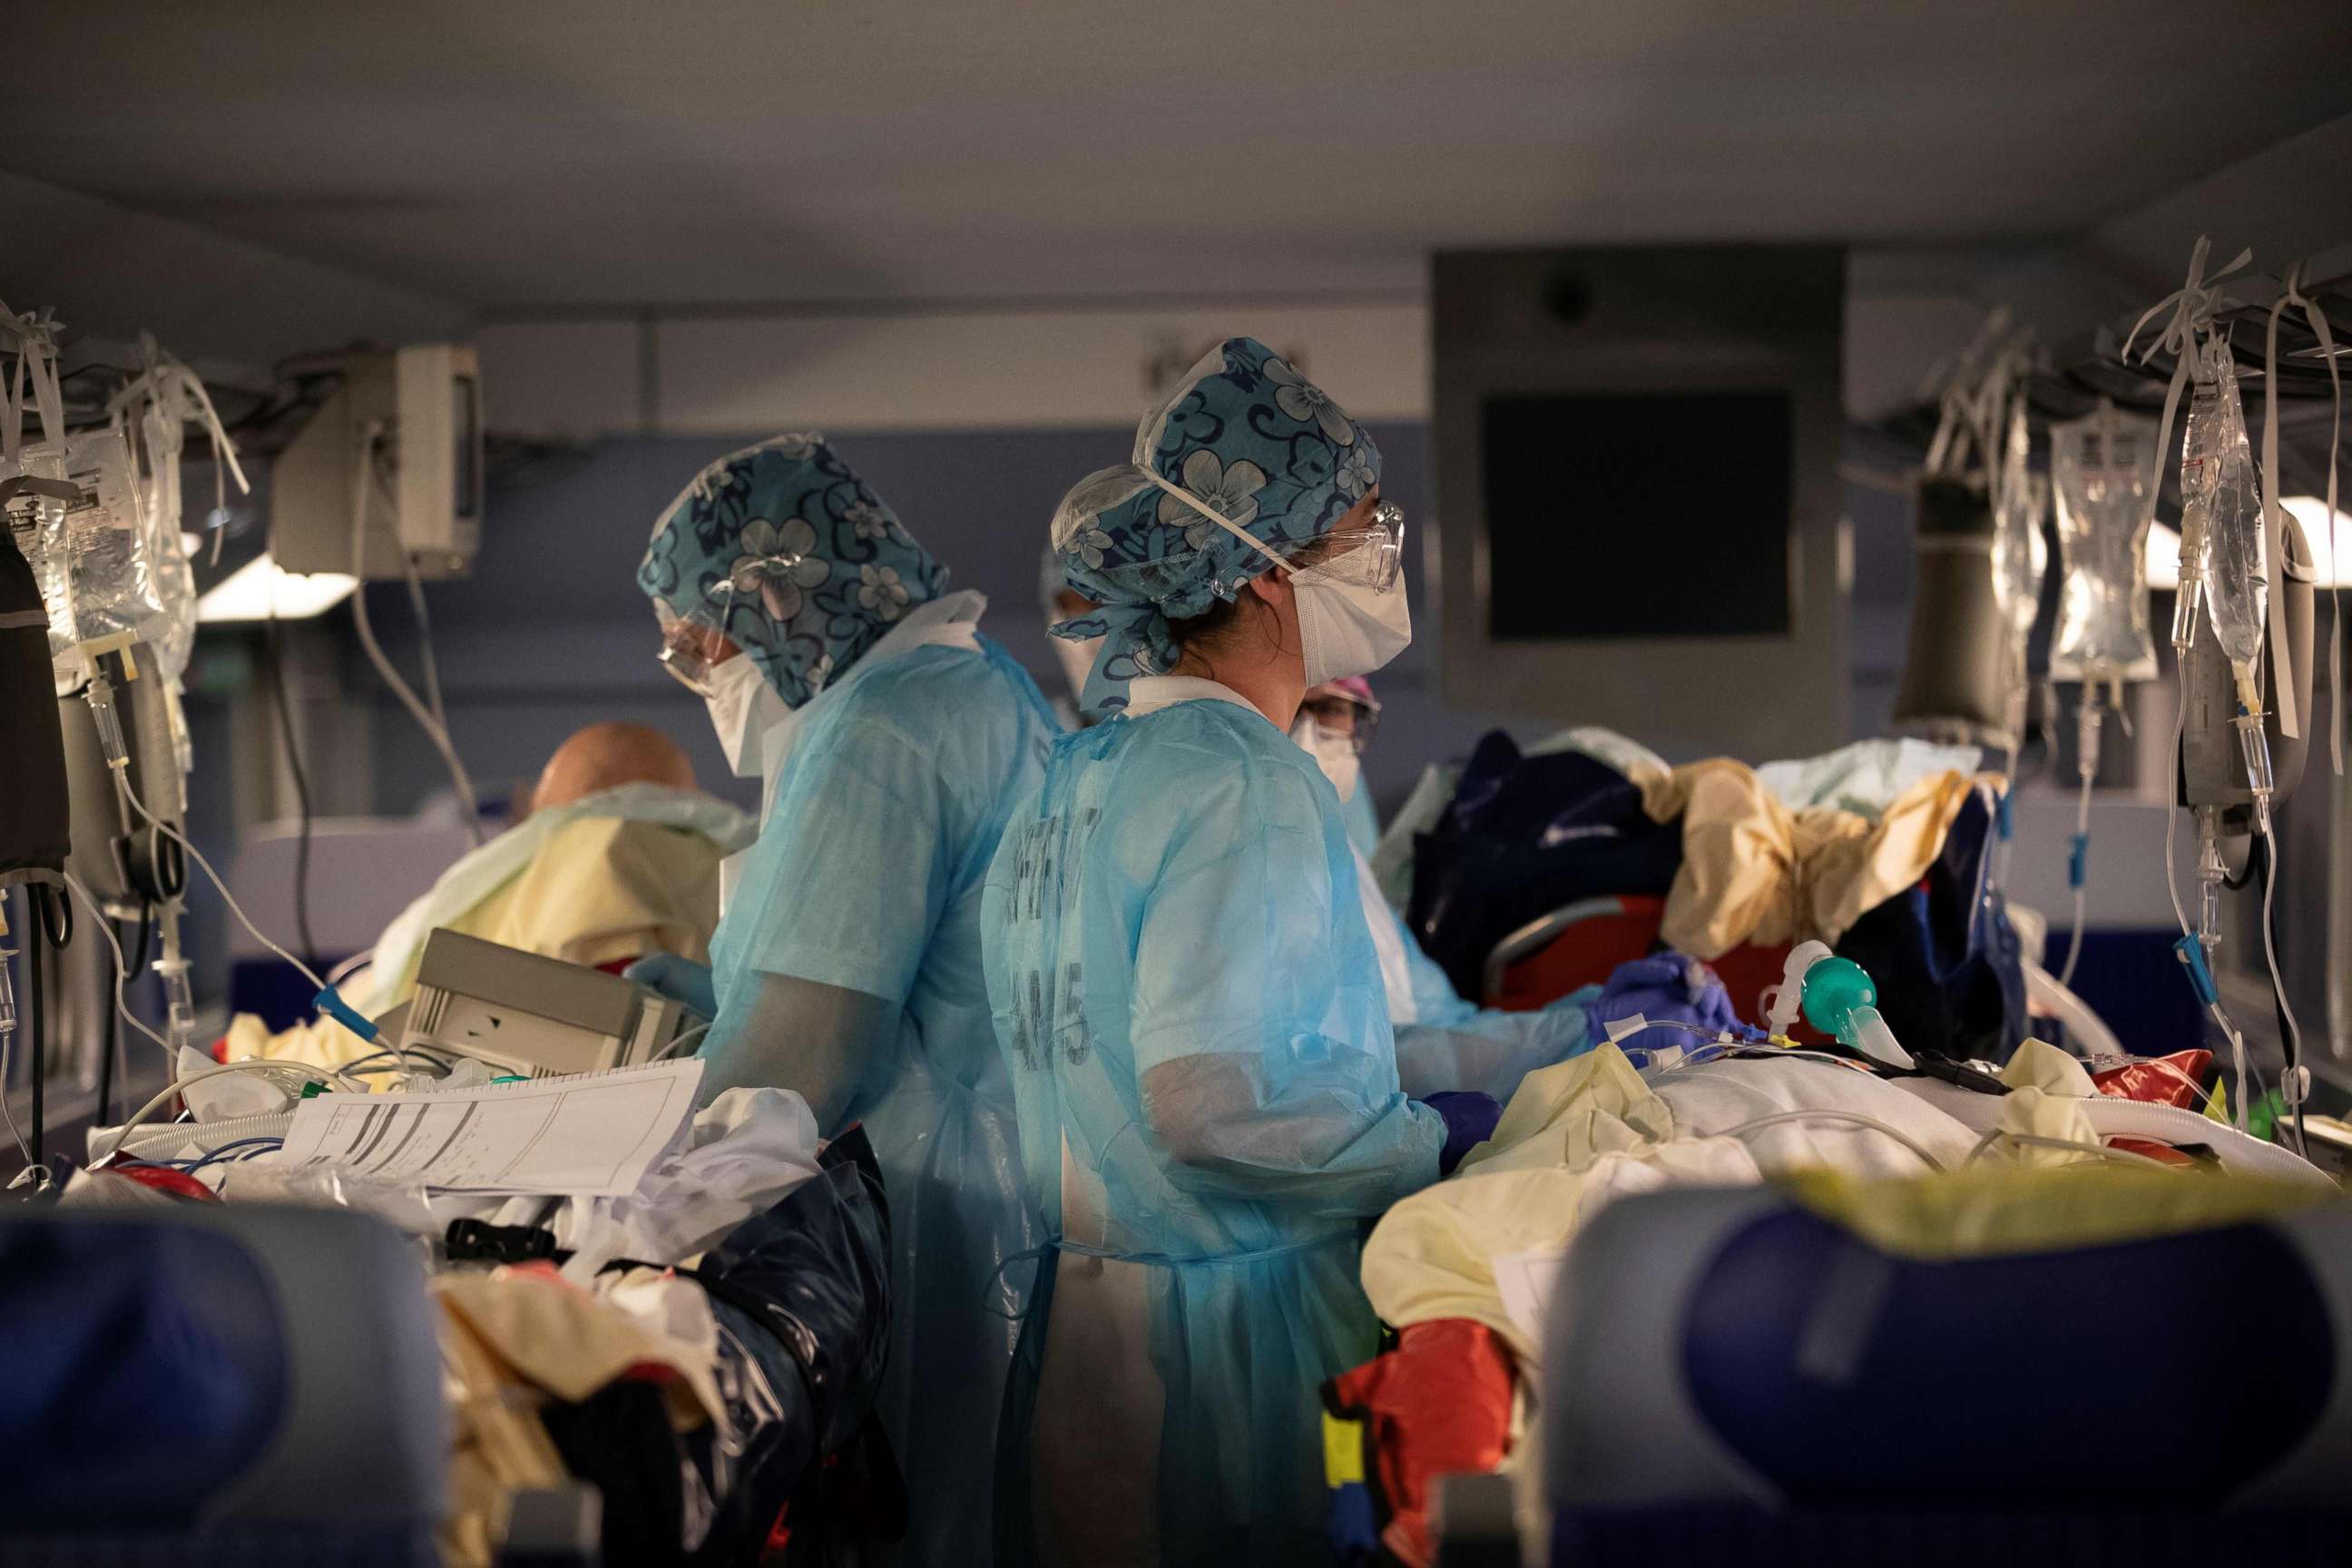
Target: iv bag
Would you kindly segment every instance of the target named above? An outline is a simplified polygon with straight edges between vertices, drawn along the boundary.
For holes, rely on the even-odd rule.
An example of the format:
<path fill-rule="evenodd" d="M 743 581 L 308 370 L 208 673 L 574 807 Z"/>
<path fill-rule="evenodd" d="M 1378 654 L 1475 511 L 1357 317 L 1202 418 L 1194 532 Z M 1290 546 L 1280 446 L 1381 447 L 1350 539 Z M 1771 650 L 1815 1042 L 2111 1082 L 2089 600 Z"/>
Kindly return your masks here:
<path fill-rule="evenodd" d="M 2209 342 L 2193 396 L 2188 435 L 2198 442 L 2184 448 L 2182 477 L 2184 499 L 2193 490 L 2203 498 L 2208 615 L 2221 649 L 2241 679 L 2250 679 L 2266 625 L 2268 591 L 2265 528 L 2232 358 L 2224 341 Z"/>
<path fill-rule="evenodd" d="M 2002 479 L 1995 510 L 1993 569 L 1995 592 L 2016 647 L 2023 648 L 2038 613 L 2049 558 L 2042 526 L 2047 497 L 2047 481 L 2026 469 L 2027 437 L 2022 403 L 2015 406 L 2002 468 Z"/>
<path fill-rule="evenodd" d="M 30 567 L 48 619 L 48 647 L 53 660 L 67 653 L 78 640 L 72 613 L 74 557 L 68 542 L 66 521 L 68 503 L 54 495 L 24 493 L 7 502 L 7 521 L 13 543 Z M 22 447 L 15 463 L 0 462 L 0 478 L 25 477 L 40 480 L 65 481 L 67 465 L 62 447 L 45 444 Z"/>
<path fill-rule="evenodd" d="M 197 589 L 181 525 L 179 417 L 160 401 L 147 405 L 140 426 L 150 471 L 137 476 L 142 521 L 163 620 L 149 642 L 167 684 L 177 682 L 184 672 L 195 637 Z"/>
<path fill-rule="evenodd" d="M 123 632 L 149 641 L 165 622 L 152 572 L 143 514 L 136 491 L 128 442 L 120 429 L 110 426 L 73 434 L 63 442 L 67 478 L 83 490 L 83 501 L 69 508 L 65 518 L 67 542 L 72 553 L 73 618 L 82 639 L 94 639 Z"/>
<path fill-rule="evenodd" d="M 2107 405 L 2095 414 L 2051 428 L 2052 464 L 2062 575 L 2057 621 L 2051 646 L 2051 676 L 2056 680 L 2090 683 L 2149 680 L 2158 674 L 2145 574 L 2147 546 L 2153 517 L 2153 422 L 2123 416 Z"/>

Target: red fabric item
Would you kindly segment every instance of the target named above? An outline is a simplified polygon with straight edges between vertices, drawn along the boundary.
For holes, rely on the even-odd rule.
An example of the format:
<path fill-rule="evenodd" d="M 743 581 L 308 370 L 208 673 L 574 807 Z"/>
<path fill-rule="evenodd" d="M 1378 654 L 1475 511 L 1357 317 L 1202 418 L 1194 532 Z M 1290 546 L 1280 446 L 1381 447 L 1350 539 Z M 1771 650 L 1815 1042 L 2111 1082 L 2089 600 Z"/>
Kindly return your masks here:
<path fill-rule="evenodd" d="M 1659 948 L 1665 900 L 1657 897 L 1616 895 L 1616 913 L 1598 914 L 1567 928 L 1547 946 L 1507 968 L 1485 1005 L 1508 1011 L 1536 1011 L 1587 984 L 1604 984 L 1621 963 L 1649 956 Z M 1780 983 L 1790 944 L 1738 946 L 1708 963 L 1723 982 L 1736 1014 L 1745 1022 L 1761 1024 L 1759 999 L 1766 989 Z M 1824 1039 L 1801 1022 L 1792 1034 L 1805 1044 L 1820 1044 Z"/>
<path fill-rule="evenodd" d="M 1516 1367 L 1509 1349 L 1488 1327 L 1465 1320 L 1440 1320 L 1406 1328 L 1395 1348 L 1327 1384 L 1324 1400 L 1334 1415 L 1360 1421 L 1364 1427 L 1366 1482 L 1379 1512 L 1382 1545 L 1410 1568 L 1424 1568 L 1434 1560 L 1426 1511 L 1434 1481 L 1446 1474 L 1492 1472 L 1507 1455 Z"/>
<path fill-rule="evenodd" d="M 2194 1167 L 2198 1163 L 2192 1156 L 2169 1145 L 2125 1137 L 2111 1137 L 2105 1141 L 2107 1147 L 2141 1155 L 2163 1164 L 2180 1167 Z"/>
<path fill-rule="evenodd" d="M 2093 1082 L 2101 1094 L 2110 1097 L 2192 1110 L 2200 1109 L 2206 1097 L 2202 1089 L 2214 1059 L 2210 1051 L 2199 1047 L 2092 1074 Z"/>
<path fill-rule="evenodd" d="M 193 1174 L 170 1166 L 141 1163 L 121 1163 L 95 1173 L 99 1177 L 114 1176 L 132 1181 L 173 1196 L 209 1203 L 220 1203 L 219 1196 Z"/>
<path fill-rule="evenodd" d="M 1488 1006 L 1513 1011 L 1537 1011 L 1586 984 L 1603 984 L 1620 964 L 1648 955 L 1655 946 L 1664 911 L 1663 899 L 1622 896 L 1615 899 L 1619 913 L 1596 915 L 1570 926 L 1543 948 L 1505 969 L 1496 991 L 1486 999 Z"/>
<path fill-rule="evenodd" d="M 593 966 L 601 972 L 617 976 L 622 974 L 629 966 L 638 961 L 638 957 L 629 957 L 606 962 Z"/>

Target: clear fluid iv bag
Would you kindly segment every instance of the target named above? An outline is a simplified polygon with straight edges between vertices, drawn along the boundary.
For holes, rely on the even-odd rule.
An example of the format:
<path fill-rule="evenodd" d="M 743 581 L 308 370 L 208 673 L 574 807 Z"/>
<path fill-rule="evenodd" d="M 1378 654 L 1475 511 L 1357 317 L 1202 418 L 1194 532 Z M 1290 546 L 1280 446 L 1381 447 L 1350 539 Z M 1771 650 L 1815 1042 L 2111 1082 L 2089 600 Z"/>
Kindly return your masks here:
<path fill-rule="evenodd" d="M 2208 381 L 2208 355 L 2200 352 L 2196 385 L 2184 421 L 2179 479 L 2181 514 L 2178 590 L 2171 638 L 2176 648 L 2185 650 L 2194 642 L 2197 618 L 2206 600 L 2210 563 L 2210 526 L 2215 482 L 2221 468 L 2216 458 L 2222 447 L 2225 419 L 2218 385 Z"/>
<path fill-rule="evenodd" d="M 68 503 L 50 494 L 21 493 L 7 502 L 6 520 L 13 543 L 31 567 L 48 617 L 49 653 L 53 660 L 67 653 L 78 640 L 73 617 L 73 553 L 68 545 L 66 522 Z M 21 448 L 14 463 L 0 461 L 0 478 L 26 477 L 41 480 L 64 481 L 68 464 L 60 445 L 34 445 Z"/>
<path fill-rule="evenodd" d="M 2266 626 L 2268 590 L 2264 521 L 2232 359 L 2224 341 L 2209 342 L 2192 403 L 2189 433 L 2207 439 L 2183 454 L 2184 494 L 2189 489 L 2190 466 L 2197 465 L 2196 485 L 2206 499 L 2206 600 L 2216 639 L 2244 690 L 2252 689 L 2253 668 Z M 2212 404 L 2211 416 L 2200 420 L 2200 405 Z M 2258 692 L 2248 707 L 2259 709 Z"/>
<path fill-rule="evenodd" d="M 2021 655 L 2038 613 L 2049 557 L 2042 526 L 2047 497 L 2047 481 L 2027 470 L 2029 442 L 2023 401 L 2014 405 L 2001 461 L 2001 480 L 1995 507 L 1993 573 L 1996 595 L 2015 647 Z M 2023 679 L 2021 665 L 2011 676 Z"/>
<path fill-rule="evenodd" d="M 2154 422 L 2124 415 L 2105 404 L 2096 413 L 2051 429 L 2052 468 L 2062 574 L 2057 619 L 2051 647 L 2051 675 L 2056 680 L 2104 685 L 2152 679 L 2158 672 L 2145 574 L 2147 546 L 2153 517 Z"/>
<path fill-rule="evenodd" d="M 68 543 L 73 553 L 74 618 L 81 637 L 89 640 L 125 632 L 152 643 L 168 622 L 152 572 L 148 533 L 133 473 L 129 445 L 121 428 L 108 426 L 75 433 L 63 442 L 68 478 L 82 490 L 83 500 L 69 509 L 66 520 Z"/>

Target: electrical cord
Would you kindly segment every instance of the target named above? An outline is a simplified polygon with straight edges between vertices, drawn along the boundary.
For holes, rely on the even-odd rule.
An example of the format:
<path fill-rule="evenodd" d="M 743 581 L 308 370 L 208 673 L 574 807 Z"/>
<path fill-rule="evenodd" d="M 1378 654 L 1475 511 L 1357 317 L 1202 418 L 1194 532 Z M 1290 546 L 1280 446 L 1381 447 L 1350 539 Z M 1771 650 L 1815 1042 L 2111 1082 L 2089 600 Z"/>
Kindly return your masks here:
<path fill-rule="evenodd" d="M 263 644 L 270 665 L 270 683 L 278 726 L 298 803 L 299 821 L 294 888 L 294 917 L 299 943 L 306 960 L 314 967 L 320 966 L 319 952 L 309 921 L 309 885 L 314 809 L 293 723 L 289 693 L 287 689 L 280 634 L 273 596 Z"/>
<path fill-rule="evenodd" d="M 362 436 L 356 462 L 352 499 L 352 574 L 360 581 L 352 599 L 355 626 L 366 656 L 396 698 L 427 735 L 446 766 L 465 815 L 467 832 L 477 846 L 485 841 L 476 793 L 446 727 L 398 672 L 378 643 L 368 611 L 364 546 L 368 510 L 368 486 L 383 428 L 380 420 L 370 425 Z M 394 552 L 402 560 L 417 599 L 421 600 L 421 584 L 415 576 L 415 565 L 395 536 Z M 424 651 L 429 677 L 434 668 L 428 637 Z M 437 680 L 428 679 L 438 703 Z"/>

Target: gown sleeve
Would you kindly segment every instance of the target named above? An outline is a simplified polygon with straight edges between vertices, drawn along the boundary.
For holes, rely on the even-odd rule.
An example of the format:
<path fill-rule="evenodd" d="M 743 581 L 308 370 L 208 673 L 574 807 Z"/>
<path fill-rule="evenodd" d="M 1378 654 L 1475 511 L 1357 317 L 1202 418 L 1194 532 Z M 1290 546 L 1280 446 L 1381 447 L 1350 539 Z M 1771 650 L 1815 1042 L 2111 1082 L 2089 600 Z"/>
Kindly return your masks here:
<path fill-rule="evenodd" d="M 1583 1004 L 1598 994 L 1598 987 L 1584 987 L 1536 1012 L 1511 1012 L 1481 1008 L 1457 995 L 1444 970 L 1427 956 L 1409 930 L 1399 920 L 1396 931 L 1408 957 L 1415 1020 L 1395 1030 L 1400 1080 L 1405 1091 L 1420 1099 L 1440 1091 L 1475 1090 L 1507 1104 L 1524 1076 L 1590 1049 L 1589 1023 Z M 1368 908 L 1367 918 L 1397 919 L 1383 904 L 1377 912 Z"/>
<path fill-rule="evenodd" d="M 1171 836 L 1160 870 L 1137 913 L 1131 1036 L 1146 1131 L 1171 1157 L 1171 1180 L 1204 1194 L 1297 1205 L 1337 1215 L 1371 1215 L 1436 1178 L 1443 1121 L 1402 1093 L 1377 960 L 1363 924 L 1344 838 L 1303 777 L 1266 771 L 1244 792 L 1236 777 L 1182 804 L 1185 827 Z"/>
<path fill-rule="evenodd" d="M 828 1137 L 889 1078 L 905 1005 L 949 895 L 954 799 L 939 760 L 888 714 L 858 713 L 805 740 L 791 759 L 727 923 L 714 945 L 714 979 L 719 1012 L 699 1053 L 708 1063 L 704 1096 L 735 1086 L 779 1086 L 803 1093 Z"/>

